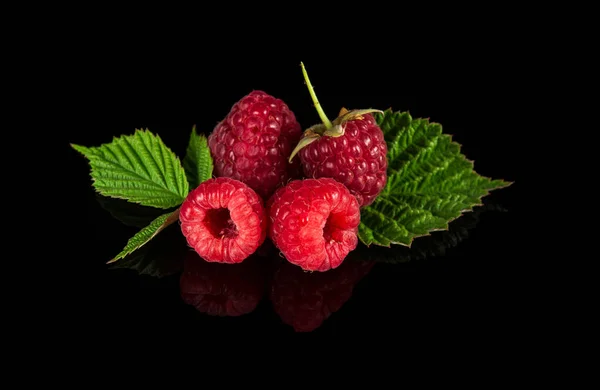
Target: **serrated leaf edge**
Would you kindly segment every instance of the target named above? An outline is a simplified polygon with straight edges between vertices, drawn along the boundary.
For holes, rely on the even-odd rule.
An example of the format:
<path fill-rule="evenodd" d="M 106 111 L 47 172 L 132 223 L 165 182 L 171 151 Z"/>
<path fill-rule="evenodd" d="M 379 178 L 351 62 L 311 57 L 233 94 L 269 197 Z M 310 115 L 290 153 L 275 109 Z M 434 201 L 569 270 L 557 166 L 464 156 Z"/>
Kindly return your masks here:
<path fill-rule="evenodd" d="M 490 177 L 479 174 L 475 169 L 475 164 L 474 160 L 468 159 L 465 154 L 459 152 L 463 157 L 471 166 L 472 171 L 482 178 L 492 181 L 501 181 L 503 184 L 491 189 L 485 191 L 487 192 L 479 197 L 479 202 L 473 205 L 469 208 L 463 209 L 459 211 L 459 215 L 448 220 L 443 228 L 435 228 L 424 234 L 417 234 L 412 236 L 408 244 L 391 240 L 389 245 L 377 244 L 373 242 L 368 245 L 359 234 L 358 238 L 365 246 L 369 247 L 373 245 L 381 247 L 389 248 L 393 245 L 400 245 L 410 248 L 416 238 L 431 236 L 431 233 L 439 231 L 448 231 L 450 223 L 456 220 L 468 212 L 472 212 L 475 207 L 483 206 L 482 200 L 496 190 L 509 187 L 515 182 L 501 179 L 493 179 Z M 428 125 L 435 124 L 444 127 L 441 123 L 430 120 L 430 117 L 422 118 L 414 118 L 409 111 L 393 111 L 391 107 L 380 113 L 375 113 L 374 115 L 377 122 L 377 116 L 383 116 L 387 113 L 393 114 L 398 113 L 405 113 L 410 116 L 411 120 L 420 119 L 425 120 Z M 449 138 L 451 143 L 455 144 L 459 147 L 459 151 L 463 149 L 461 144 L 453 139 L 453 134 L 445 133 L 441 133 Z"/>
<path fill-rule="evenodd" d="M 378 246 L 380 247 L 391 248 L 392 244 L 404 246 L 410 248 L 415 239 L 417 238 L 429 236 L 434 232 L 441 231 L 447 231 L 449 228 L 449 224 L 454 221 L 461 217 L 468 212 L 472 212 L 475 207 L 483 206 L 482 199 L 490 195 L 492 191 L 508 187 L 515 182 L 501 180 L 506 184 L 490 190 L 479 198 L 479 203 L 475 204 L 470 208 L 460 210 L 459 215 L 453 218 L 448 219 L 448 220 L 443 228 L 435 228 L 431 229 L 428 233 L 422 234 L 416 234 L 412 236 L 408 244 L 391 240 L 390 241 L 390 245 L 377 244 L 373 242 L 370 244 L 368 244 L 359 236 L 361 242 L 368 247 L 372 245 Z M 478 175 L 481 177 L 491 180 L 489 177 Z"/>
<path fill-rule="evenodd" d="M 130 134 L 124 134 L 120 136 L 113 136 L 111 142 L 106 142 L 97 146 L 89 147 L 73 143 L 68 144 L 84 157 L 89 160 L 85 153 L 95 153 L 96 150 L 102 147 L 110 144 L 123 137 L 132 137 L 136 135 L 136 133 L 148 133 L 151 135 L 156 137 L 171 153 L 174 157 L 176 162 L 183 168 L 182 162 L 177 154 L 176 154 L 167 146 L 159 135 L 152 132 L 147 128 L 143 129 L 135 129 L 134 133 Z M 129 198 L 125 196 L 112 195 L 103 194 L 95 185 L 97 179 L 92 174 L 93 170 L 90 165 L 89 176 L 92 181 L 92 186 L 95 192 L 98 194 L 112 198 L 125 200 L 131 203 L 143 205 L 160 209 L 166 209 L 174 206 L 165 207 L 154 205 L 144 203 L 140 201 L 133 201 Z M 189 182 L 188 185 L 188 189 L 187 193 L 189 193 Z M 185 195 L 181 197 L 185 200 Z M 183 169 L 183 170 L 185 174 L 185 169 Z M 186 181 L 187 183 L 187 176 Z"/>
<path fill-rule="evenodd" d="M 167 227 L 172 224 L 179 219 L 180 207 L 167 216 L 165 220 L 149 238 L 140 245 L 130 250 L 125 251 L 125 250 L 122 251 L 116 256 L 105 264 L 110 264 L 115 262 L 123 258 L 144 246 L 149 242 L 162 231 Z M 129 239 L 125 247 L 126 248 L 134 237 L 146 228 L 143 228 L 135 235 Z M 157 217 L 157 219 L 162 217 L 166 214 Z M 151 222 L 148 226 L 149 226 L 153 223 Z"/>

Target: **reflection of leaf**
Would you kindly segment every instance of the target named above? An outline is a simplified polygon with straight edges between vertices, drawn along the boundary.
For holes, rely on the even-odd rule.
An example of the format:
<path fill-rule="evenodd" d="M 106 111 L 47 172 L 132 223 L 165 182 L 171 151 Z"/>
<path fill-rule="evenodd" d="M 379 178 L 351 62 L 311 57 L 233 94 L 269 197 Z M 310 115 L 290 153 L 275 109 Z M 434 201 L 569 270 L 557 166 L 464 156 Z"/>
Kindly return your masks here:
<path fill-rule="evenodd" d="M 158 217 L 166 212 L 165 210 L 147 206 L 143 206 L 138 204 L 132 203 L 122 199 L 107 197 L 99 194 L 95 197 L 101 207 L 110 213 L 112 217 L 129 226 L 141 228 L 145 227 Z"/>
<path fill-rule="evenodd" d="M 360 242 L 355 251 L 349 253 L 349 259 L 355 259 L 389 263 L 404 263 L 409 261 L 444 255 L 447 249 L 455 247 L 462 241 L 468 238 L 470 230 L 476 226 L 482 213 L 489 211 L 505 211 L 501 207 L 484 201 L 484 205 L 474 208 L 472 212 L 468 212 L 464 214 L 458 219 L 451 222 L 448 230 L 434 232 L 430 235 L 416 240 L 410 248 L 406 247 L 400 247 L 388 248 L 376 246 L 367 247 Z"/>
<path fill-rule="evenodd" d="M 171 275 L 181 271 L 183 267 L 183 260 L 186 253 L 190 250 L 185 241 L 179 229 L 174 228 L 165 230 L 153 240 L 138 250 L 118 261 L 109 265 L 109 269 L 130 269 L 135 271 L 141 275 L 147 275 L 159 278 Z"/>

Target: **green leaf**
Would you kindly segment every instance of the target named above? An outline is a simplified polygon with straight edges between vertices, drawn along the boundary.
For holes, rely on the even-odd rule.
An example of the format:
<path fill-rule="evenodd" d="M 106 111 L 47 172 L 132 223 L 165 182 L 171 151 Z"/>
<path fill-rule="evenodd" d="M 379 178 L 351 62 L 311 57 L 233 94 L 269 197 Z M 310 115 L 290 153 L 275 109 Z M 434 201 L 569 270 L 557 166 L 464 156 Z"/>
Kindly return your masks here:
<path fill-rule="evenodd" d="M 179 208 L 173 212 L 164 214 L 158 217 L 147 226 L 141 230 L 130 239 L 128 241 L 123 250 L 116 256 L 107 263 L 108 264 L 112 263 L 127 256 L 147 243 L 165 228 L 174 222 L 178 220 L 179 214 Z"/>
<path fill-rule="evenodd" d="M 133 203 L 165 209 L 180 205 L 189 191 L 189 187 L 184 170 L 178 158 L 163 142 L 160 137 L 147 130 L 136 130 L 134 134 L 114 138 L 112 142 L 96 147 L 88 147 L 72 144 L 71 146 L 87 158 L 91 166 L 91 176 L 93 180 L 93 186 L 101 195 L 117 198 L 125 199 Z"/>
<path fill-rule="evenodd" d="M 206 136 L 197 134 L 195 126 L 194 126 L 191 133 L 187 149 L 186 154 L 183 160 L 183 164 L 188 181 L 191 188 L 195 188 L 202 182 L 211 178 L 213 170 L 213 162 Z"/>
<path fill-rule="evenodd" d="M 481 199 L 495 189 L 506 187 L 513 183 L 500 180 L 494 180 L 481 176 L 473 170 L 473 163 L 460 153 L 460 145 L 453 141 L 449 135 L 443 134 L 441 125 L 430 122 L 426 119 L 413 119 L 408 112 L 394 112 L 388 108 L 383 114 L 375 113 L 375 117 L 384 134 L 388 149 L 388 175 L 386 187 L 374 202 L 361 210 L 361 223 L 359 227 L 359 238 L 367 247 L 371 244 L 388 247 L 394 244 L 410 246 L 415 238 L 428 235 L 435 230 L 448 230 L 448 223 L 481 204 Z"/>
<path fill-rule="evenodd" d="M 372 246 L 368 247 L 360 243 L 355 250 L 350 253 L 348 258 L 366 261 L 389 263 L 395 264 L 445 255 L 446 251 L 457 246 L 463 241 L 467 240 L 471 230 L 476 228 L 481 215 L 487 212 L 492 211 L 504 212 L 507 211 L 497 204 L 485 202 L 484 206 L 475 207 L 472 212 L 467 213 L 449 223 L 449 230 L 436 231 L 427 236 L 414 241 L 410 247 L 402 246 L 392 248 L 380 246 Z"/>
<path fill-rule="evenodd" d="M 184 237 L 178 229 L 166 229 L 158 236 L 139 249 L 108 266 L 108 270 L 130 270 L 134 271 L 140 275 L 145 275 L 158 278 L 169 276 L 180 272 L 183 268 L 184 257 L 189 253 L 190 249 Z"/>
<path fill-rule="evenodd" d="M 129 202 L 125 200 L 116 198 L 108 197 L 98 194 L 96 194 L 96 200 L 104 210 L 108 211 L 112 217 L 116 219 L 125 225 L 140 228 L 144 228 L 155 219 L 167 211 L 174 211 L 175 207 L 171 210 L 160 209 Z"/>

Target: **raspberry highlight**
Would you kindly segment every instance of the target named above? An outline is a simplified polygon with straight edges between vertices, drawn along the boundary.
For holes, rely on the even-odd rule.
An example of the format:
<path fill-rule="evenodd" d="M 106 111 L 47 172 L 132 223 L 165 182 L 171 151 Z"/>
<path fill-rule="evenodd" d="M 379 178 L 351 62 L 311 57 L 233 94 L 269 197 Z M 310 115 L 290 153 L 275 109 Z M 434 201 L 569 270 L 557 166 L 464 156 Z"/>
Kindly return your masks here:
<path fill-rule="evenodd" d="M 270 220 L 269 235 L 273 242 L 289 262 L 309 271 L 325 271 L 338 267 L 350 251 L 356 248 L 358 242 L 357 233 L 360 220 L 360 212 L 357 200 L 344 185 L 330 178 L 296 180 L 277 190 L 267 204 L 267 214 Z"/>
<path fill-rule="evenodd" d="M 188 194 L 180 209 L 180 219 L 182 232 L 190 246 L 204 259 L 209 262 L 230 263 L 240 263 L 253 253 L 264 241 L 266 236 L 267 222 L 265 211 L 262 200 L 252 189 L 240 181 L 228 178 L 221 177 L 207 180 Z"/>

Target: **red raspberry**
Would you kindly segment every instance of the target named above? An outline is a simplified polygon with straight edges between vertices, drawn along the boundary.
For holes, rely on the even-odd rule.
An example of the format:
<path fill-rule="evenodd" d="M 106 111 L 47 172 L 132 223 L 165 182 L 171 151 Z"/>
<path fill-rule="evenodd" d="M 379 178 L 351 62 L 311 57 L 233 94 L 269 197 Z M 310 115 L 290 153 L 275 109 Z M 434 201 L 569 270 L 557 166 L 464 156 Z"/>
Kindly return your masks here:
<path fill-rule="evenodd" d="M 277 190 L 267 203 L 267 214 L 270 219 L 269 236 L 288 261 L 308 271 L 325 271 L 338 267 L 349 252 L 357 247 L 357 232 L 360 221 L 360 212 L 357 200 L 350 193 L 344 185 L 330 178 L 296 180 Z"/>
<path fill-rule="evenodd" d="M 350 298 L 355 286 L 373 267 L 374 262 L 354 261 L 346 261 L 339 268 L 323 273 L 307 273 L 289 263 L 284 263 L 279 267 L 274 276 L 270 291 L 270 299 L 276 312 L 284 323 L 292 326 L 296 332 L 308 332 L 317 329 L 333 313 L 337 312 Z"/>
<path fill-rule="evenodd" d="M 343 108 L 337 118 L 332 123 L 325 115 L 315 95 L 303 65 L 303 73 L 312 98 L 323 123 L 312 126 L 304 132 L 304 136 L 299 142 L 289 159 L 294 162 L 293 155 L 299 153 L 304 175 L 311 178 L 330 177 L 344 184 L 357 199 L 361 207 L 370 205 L 382 191 L 386 184 L 387 178 L 387 147 L 382 131 L 370 113 L 381 111 L 370 109 L 349 111 Z"/>
<path fill-rule="evenodd" d="M 331 177 L 344 184 L 357 199 L 361 207 L 370 205 L 384 188 L 387 180 L 387 146 L 382 132 L 371 114 L 364 114 L 361 119 L 356 119 L 345 122 L 344 135 L 338 137 L 324 136 L 302 149 L 299 153 L 305 177 Z"/>
<path fill-rule="evenodd" d="M 180 219 L 182 231 L 189 245 L 193 247 L 200 256 L 209 262 L 232 263 L 240 263 L 255 251 L 264 241 L 266 234 L 267 221 L 262 199 L 250 188 L 242 182 L 233 179 L 220 177 L 207 180 L 201 183 L 197 188 L 190 192 L 180 208 Z"/>
<path fill-rule="evenodd" d="M 301 135 L 301 128 L 293 113 L 284 102 L 262 91 L 253 91 L 233 105 L 228 115 L 215 128 L 208 138 L 208 142 L 214 162 L 215 175 L 240 180 L 253 189 L 266 200 L 277 188 L 291 179 L 299 178 L 301 174 L 300 162 L 289 165 L 287 161 L 292 149 L 298 141 Z"/>
<path fill-rule="evenodd" d="M 209 263 L 205 261 L 194 252 L 189 252 L 184 261 L 184 268 L 180 280 L 180 294 L 185 303 L 193 306 L 200 312 L 215 316 L 238 316 L 252 312 L 257 306 L 265 293 L 265 277 L 263 273 L 262 264 L 257 258 L 251 258 L 241 264 L 231 265 L 227 264 Z"/>

